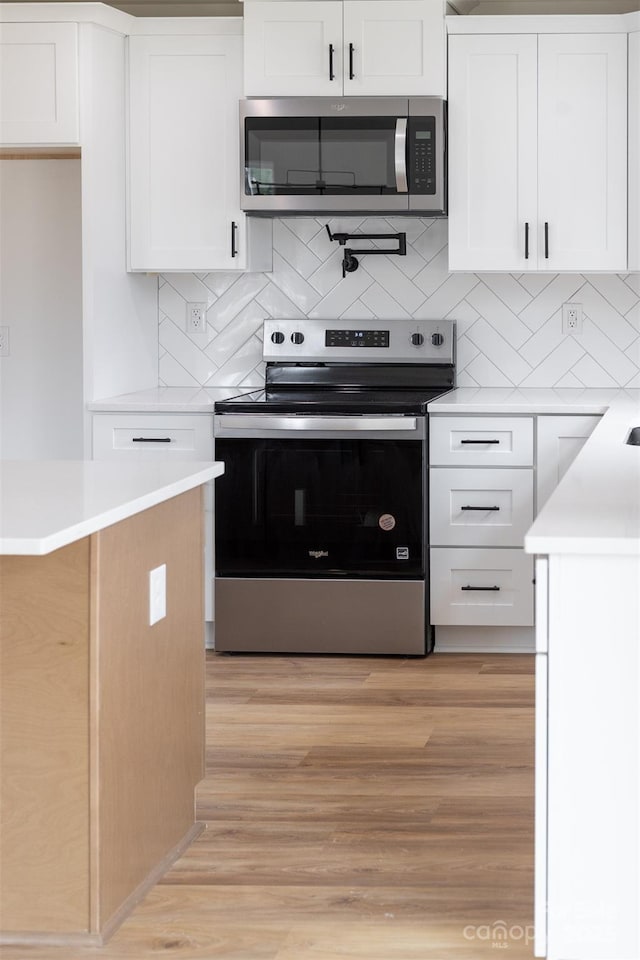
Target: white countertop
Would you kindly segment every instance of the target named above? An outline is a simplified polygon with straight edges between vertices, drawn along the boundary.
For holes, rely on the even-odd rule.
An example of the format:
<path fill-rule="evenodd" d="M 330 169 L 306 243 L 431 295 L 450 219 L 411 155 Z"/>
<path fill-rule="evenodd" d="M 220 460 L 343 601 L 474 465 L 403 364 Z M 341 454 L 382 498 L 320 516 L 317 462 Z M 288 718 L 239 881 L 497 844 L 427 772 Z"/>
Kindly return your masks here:
<path fill-rule="evenodd" d="M 640 426 L 640 404 L 621 400 L 612 404 L 533 523 L 525 538 L 525 552 L 539 554 L 599 554 L 640 555 L 640 447 L 627 445 L 625 441 L 631 427 Z"/>
<path fill-rule="evenodd" d="M 0 555 L 44 555 L 220 476 L 224 471 L 224 464 L 215 462 L 168 463 L 160 462 L 48 461 L 0 461 Z"/>
<path fill-rule="evenodd" d="M 428 408 L 430 414 L 461 414 L 465 413 L 510 414 L 603 414 L 612 406 L 619 403 L 631 403 L 640 406 L 640 390 L 606 389 L 561 389 L 545 388 L 531 389 L 478 387 L 474 388 L 458 388 L 429 403 Z"/>
<path fill-rule="evenodd" d="M 214 403 L 220 401 L 259 389 L 258 387 L 218 387 L 214 388 L 194 387 L 158 387 L 94 401 L 87 404 L 87 409 L 93 412 L 104 412 L 193 413 L 213 413 Z"/>

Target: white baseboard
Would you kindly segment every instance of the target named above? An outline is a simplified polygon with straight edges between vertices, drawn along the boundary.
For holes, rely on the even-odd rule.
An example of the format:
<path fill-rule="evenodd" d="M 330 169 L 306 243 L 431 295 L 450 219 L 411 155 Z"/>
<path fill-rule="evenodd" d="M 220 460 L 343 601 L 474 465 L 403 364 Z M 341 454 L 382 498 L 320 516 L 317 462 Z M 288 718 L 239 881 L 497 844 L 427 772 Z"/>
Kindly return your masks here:
<path fill-rule="evenodd" d="M 211 650 L 215 649 L 215 644 L 214 640 L 215 636 L 215 626 L 213 621 L 205 621 L 205 649 Z"/>
<path fill-rule="evenodd" d="M 486 653 L 523 653 L 530 654 L 535 652 L 534 627 L 494 627 L 480 626 L 476 627 L 456 626 L 435 626 L 435 652 Z"/>

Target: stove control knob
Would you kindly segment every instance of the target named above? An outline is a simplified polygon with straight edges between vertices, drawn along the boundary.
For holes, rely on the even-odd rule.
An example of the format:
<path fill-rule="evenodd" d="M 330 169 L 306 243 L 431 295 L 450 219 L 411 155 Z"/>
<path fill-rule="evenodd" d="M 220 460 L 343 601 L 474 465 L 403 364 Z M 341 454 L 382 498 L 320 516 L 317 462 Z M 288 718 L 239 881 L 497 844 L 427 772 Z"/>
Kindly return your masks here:
<path fill-rule="evenodd" d="M 282 344 L 285 339 L 285 334 L 279 331 L 272 333 L 271 340 L 274 344 Z"/>
<path fill-rule="evenodd" d="M 411 341 L 412 345 L 417 346 L 421 346 L 424 342 L 424 336 L 420 333 L 412 333 L 411 336 Z"/>
<path fill-rule="evenodd" d="M 444 342 L 444 336 L 440 333 L 434 333 L 431 338 L 431 343 L 435 346 L 441 346 Z"/>
<path fill-rule="evenodd" d="M 304 343 L 304 335 L 300 332 L 294 332 L 291 336 L 291 342 L 298 345 Z"/>

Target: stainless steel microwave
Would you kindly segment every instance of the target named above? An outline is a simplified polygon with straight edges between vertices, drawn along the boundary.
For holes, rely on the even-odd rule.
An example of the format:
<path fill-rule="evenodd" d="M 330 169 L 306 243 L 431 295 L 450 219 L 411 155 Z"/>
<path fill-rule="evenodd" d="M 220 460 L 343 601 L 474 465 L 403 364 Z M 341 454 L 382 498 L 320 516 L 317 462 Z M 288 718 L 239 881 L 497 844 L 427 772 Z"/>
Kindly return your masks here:
<path fill-rule="evenodd" d="M 326 213 L 413 213 L 433 216 L 446 214 L 446 102 L 440 98 L 319 98 L 247 99 L 240 102 L 241 156 L 241 208 L 250 214 L 279 215 Z"/>

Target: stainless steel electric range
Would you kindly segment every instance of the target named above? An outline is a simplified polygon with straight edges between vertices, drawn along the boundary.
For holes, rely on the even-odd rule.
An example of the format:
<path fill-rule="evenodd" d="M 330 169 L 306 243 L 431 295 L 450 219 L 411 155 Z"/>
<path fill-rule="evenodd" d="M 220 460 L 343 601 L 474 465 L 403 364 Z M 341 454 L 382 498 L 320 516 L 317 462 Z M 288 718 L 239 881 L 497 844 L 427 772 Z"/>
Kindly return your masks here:
<path fill-rule="evenodd" d="M 264 357 L 267 362 L 265 389 L 215 403 L 216 459 L 225 461 L 225 474 L 216 484 L 215 533 L 215 647 L 219 651 L 424 655 L 433 649 L 433 628 L 429 625 L 428 556 L 428 439 L 427 402 L 454 387 L 455 328 L 452 321 L 421 320 L 365 321 L 269 320 L 264 323 Z"/>

